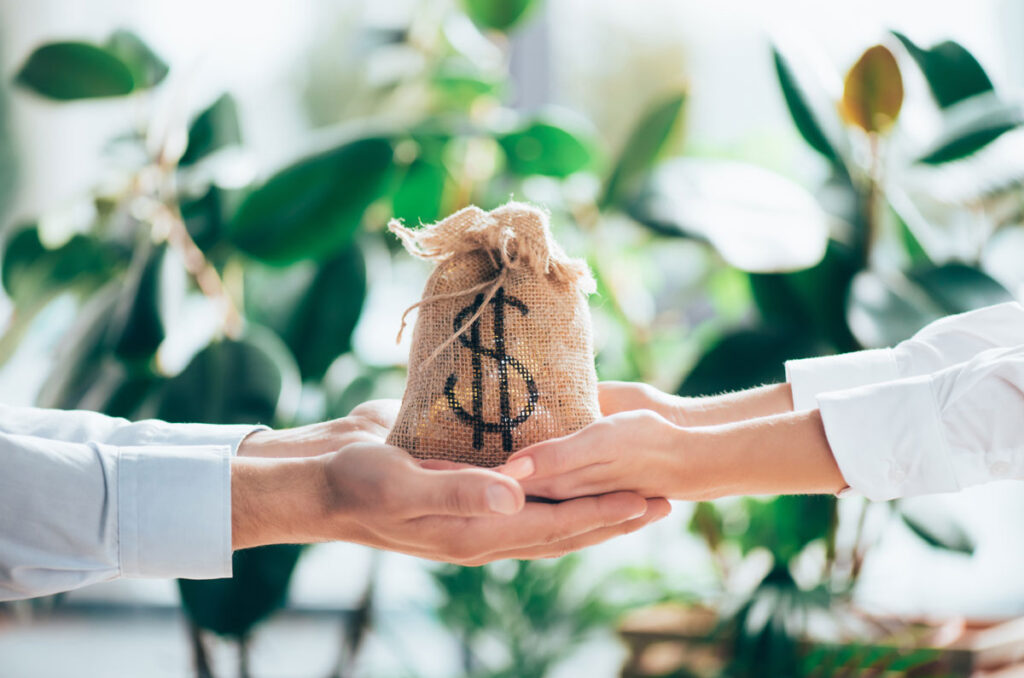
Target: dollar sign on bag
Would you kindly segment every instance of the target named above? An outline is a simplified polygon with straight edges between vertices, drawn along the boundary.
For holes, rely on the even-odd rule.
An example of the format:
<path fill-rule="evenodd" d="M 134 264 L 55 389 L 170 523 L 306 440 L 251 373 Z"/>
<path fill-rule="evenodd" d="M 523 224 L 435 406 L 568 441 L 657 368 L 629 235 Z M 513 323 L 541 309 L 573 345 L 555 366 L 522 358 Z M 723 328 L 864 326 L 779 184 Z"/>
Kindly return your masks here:
<path fill-rule="evenodd" d="M 513 448 L 512 432 L 533 414 L 540 394 L 533 377 L 520 361 L 506 353 L 504 331 L 505 307 L 513 308 L 526 315 L 529 309 L 522 301 L 506 293 L 500 286 L 489 303 L 493 306 L 494 347 L 490 348 L 481 344 L 480 318 L 474 320 L 468 332 L 458 336 L 459 341 L 472 352 L 472 412 L 467 412 L 459 402 L 455 392 L 457 377 L 454 373 L 448 377 L 444 390 L 448 405 L 461 421 L 473 426 L 473 449 L 482 449 L 485 433 L 501 433 L 503 451 L 511 452 Z M 483 377 L 482 360 L 484 356 L 497 361 L 500 416 L 500 420 L 496 422 L 485 421 L 483 414 Z M 516 372 L 525 383 L 528 395 L 527 402 L 516 415 L 512 417 L 509 387 L 509 368 Z M 478 311 L 484 302 L 484 294 L 478 294 L 473 303 L 462 309 L 453 321 L 454 331 L 459 331 L 466 320 Z"/>

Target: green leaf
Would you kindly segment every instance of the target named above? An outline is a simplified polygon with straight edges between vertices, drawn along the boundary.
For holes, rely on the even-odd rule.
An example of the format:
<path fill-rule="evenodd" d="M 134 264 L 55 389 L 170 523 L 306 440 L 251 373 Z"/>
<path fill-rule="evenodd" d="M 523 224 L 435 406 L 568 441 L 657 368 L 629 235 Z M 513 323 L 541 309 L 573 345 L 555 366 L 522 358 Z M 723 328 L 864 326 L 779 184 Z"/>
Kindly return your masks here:
<path fill-rule="evenodd" d="M 76 234 L 67 243 L 56 249 L 46 248 L 40 241 L 37 228 L 33 226 L 19 229 L 9 237 L 4 246 L 2 272 L 2 279 L 4 288 L 17 305 L 29 305 L 46 299 L 62 291 L 70 289 L 83 294 L 96 289 L 119 271 L 124 254 L 115 248 L 88 235 Z"/>
<path fill-rule="evenodd" d="M 550 114 L 529 121 L 515 131 L 497 138 L 507 156 L 509 170 L 520 175 L 543 175 L 557 177 L 565 177 L 589 167 L 594 159 L 594 144 L 592 136 L 582 125 L 572 123 L 566 117 Z"/>
<path fill-rule="evenodd" d="M 392 196 L 392 208 L 394 217 L 410 225 L 435 222 L 441 215 L 442 203 L 447 176 L 447 172 L 442 164 L 420 156 L 408 166 Z"/>
<path fill-rule="evenodd" d="M 279 334 L 295 357 L 303 379 L 320 379 L 334 360 L 351 348 L 351 338 L 362 309 L 366 292 L 365 264 L 359 247 L 353 245 L 332 260 L 321 265 L 314 272 L 283 270 L 252 271 L 246 281 L 246 307 L 253 319 L 262 322 Z"/>
<path fill-rule="evenodd" d="M 467 59 L 456 57 L 451 57 L 442 61 L 431 79 L 436 97 L 442 108 L 446 107 L 462 111 L 469 110 L 477 99 L 484 96 L 498 98 L 502 95 L 505 83 L 503 79 L 491 72 L 485 71 Z"/>
<path fill-rule="evenodd" d="M 673 131 L 678 125 L 683 110 L 686 94 L 679 92 L 653 105 L 639 120 L 626 142 L 606 183 L 600 203 L 600 207 L 605 208 L 622 203 L 631 197 L 638 185 L 655 163 L 664 150 Z"/>
<path fill-rule="evenodd" d="M 535 5 L 540 4 L 535 0 L 463 0 L 463 4 L 469 17 L 480 27 L 502 31 L 507 31 L 521 21 Z"/>
<path fill-rule="evenodd" d="M 160 397 L 157 415 L 162 420 L 177 423 L 189 422 L 227 424 L 242 424 L 273 423 L 285 392 L 297 390 L 298 373 L 294 364 L 288 362 L 287 351 L 268 347 L 267 342 L 251 333 L 241 340 L 222 340 L 214 342 L 198 353 L 181 373 L 167 382 Z"/>
<path fill-rule="evenodd" d="M 108 50 L 83 42 L 56 42 L 43 45 L 34 51 L 20 69 L 16 77 L 18 83 L 45 97 L 57 100 L 72 100 L 118 96 L 129 94 L 135 89 L 135 82 L 131 71 L 127 65 Z"/>
<path fill-rule="evenodd" d="M 178 580 L 179 590 L 185 612 L 196 625 L 219 634 L 240 639 L 248 635 L 257 624 L 284 606 L 292 575 L 303 548 L 301 545 L 288 544 L 267 546 L 237 551 L 232 556 L 232 577 L 228 579 L 200 580 Z"/>
<path fill-rule="evenodd" d="M 214 185 L 198 198 L 182 200 L 180 207 L 187 231 L 200 249 L 206 252 L 220 242 L 225 227 L 226 213 L 224 202 L 223 190 Z"/>
<path fill-rule="evenodd" d="M 229 94 L 223 94 L 197 116 L 190 126 L 188 132 L 188 144 L 180 160 L 178 165 L 187 166 L 222 148 L 242 143 L 241 132 L 236 103 Z"/>
<path fill-rule="evenodd" d="M 114 32 L 107 41 L 105 45 L 106 49 L 124 63 L 131 72 L 136 90 L 141 89 L 151 88 L 161 83 L 168 73 L 169 69 L 166 63 L 152 51 L 150 47 L 136 35 L 129 31 L 121 29 Z"/>
<path fill-rule="evenodd" d="M 904 92 L 901 74 L 894 55 L 884 45 L 876 45 L 866 50 L 849 71 L 844 82 L 844 90 L 840 105 L 840 112 L 846 123 L 853 124 L 870 133 L 885 133 L 894 125 L 902 106 Z"/>
<path fill-rule="evenodd" d="M 899 507 L 898 514 L 906 526 L 927 544 L 935 548 L 972 556 L 976 548 L 975 542 L 960 523 L 947 516 L 938 516 L 931 512 L 912 510 L 904 504 Z"/>
<path fill-rule="evenodd" d="M 940 107 L 947 108 L 958 102 L 975 95 L 993 90 L 993 85 L 983 68 L 973 55 L 961 45 L 953 41 L 944 41 L 926 49 L 922 49 L 902 33 L 895 31 L 891 32 L 902 43 L 923 73 L 930 89 Z"/>
<path fill-rule="evenodd" d="M 679 395 L 694 396 L 741 390 L 764 384 L 785 381 L 784 362 L 791 359 L 820 355 L 820 347 L 804 333 L 787 329 L 755 328 L 738 330 L 725 335 L 705 352 L 683 382 L 678 391 Z"/>
<path fill-rule="evenodd" d="M 791 66 L 788 61 L 777 48 L 773 47 L 772 50 L 776 73 L 791 117 L 798 131 L 808 144 L 836 166 L 841 164 L 840 156 L 826 136 L 795 76 Z"/>
<path fill-rule="evenodd" d="M 884 277 L 873 271 L 863 271 L 854 278 L 847 304 L 847 315 L 850 329 L 864 347 L 873 348 L 894 345 L 908 338 L 929 323 L 940 318 L 986 306 L 1013 300 L 1012 295 L 1001 285 L 981 270 L 962 264 L 954 263 L 936 267 L 916 270 L 903 277 L 892 276 Z"/>
<path fill-rule="evenodd" d="M 991 97 L 980 97 L 962 103 L 947 111 L 945 129 L 933 145 L 918 158 L 917 162 L 936 165 L 961 159 L 977 152 L 1004 134 L 1024 124 L 1024 112 L 1018 104 L 1005 104 Z"/>
<path fill-rule="evenodd" d="M 365 137 L 302 160 L 279 172 L 245 198 L 227 227 L 227 235 L 241 250 L 267 263 L 285 265 L 304 259 L 326 259 L 349 244 L 360 227 L 364 211 L 382 194 L 392 167 L 392 149 L 388 139 Z"/>
<path fill-rule="evenodd" d="M 800 270 L 816 265 L 825 254 L 829 232 L 829 218 L 813 195 L 795 183 L 777 174 L 755 166 L 732 161 L 691 158 L 678 158 L 664 163 L 655 170 L 628 209 L 631 216 L 658 232 L 702 239 L 710 243 L 729 264 L 745 271 L 768 272 Z"/>

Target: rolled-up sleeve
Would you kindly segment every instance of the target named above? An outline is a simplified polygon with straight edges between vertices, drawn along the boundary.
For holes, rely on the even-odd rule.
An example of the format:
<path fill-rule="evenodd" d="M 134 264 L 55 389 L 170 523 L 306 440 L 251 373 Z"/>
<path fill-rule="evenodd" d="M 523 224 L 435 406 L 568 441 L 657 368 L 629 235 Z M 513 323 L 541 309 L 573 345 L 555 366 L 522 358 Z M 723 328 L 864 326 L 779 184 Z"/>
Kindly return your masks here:
<path fill-rule="evenodd" d="M 1024 479 L 1024 347 L 987 350 L 973 359 L 931 374 L 822 394 L 817 399 L 829 443 L 842 474 L 853 491 L 878 501 L 924 494 L 956 491 L 972 485 L 1003 479 Z"/>
<path fill-rule="evenodd" d="M 944 318 L 932 323 L 907 340 L 892 348 L 874 349 L 838 355 L 790 361 L 786 363 L 786 377 L 792 389 L 794 410 L 815 409 L 820 394 L 928 374 L 962 363 L 987 350 L 1024 346 L 1024 306 L 1014 301 Z"/>
<path fill-rule="evenodd" d="M 231 576 L 230 445 L 150 446 L 145 447 L 59 441 L 2 432 L 0 450 L 0 601 L 50 594 L 118 577 L 166 577 L 211 578 Z"/>

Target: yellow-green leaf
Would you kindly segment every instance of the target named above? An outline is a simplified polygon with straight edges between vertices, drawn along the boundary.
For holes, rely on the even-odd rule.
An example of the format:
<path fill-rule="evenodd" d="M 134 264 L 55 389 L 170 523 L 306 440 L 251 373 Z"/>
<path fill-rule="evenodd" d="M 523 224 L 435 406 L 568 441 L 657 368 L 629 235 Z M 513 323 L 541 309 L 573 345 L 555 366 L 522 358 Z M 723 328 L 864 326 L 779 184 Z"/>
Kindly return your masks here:
<path fill-rule="evenodd" d="M 894 55 L 885 46 L 877 45 L 868 49 L 852 67 L 846 77 L 843 96 L 840 105 L 840 113 L 847 123 L 858 126 L 867 132 L 883 133 L 889 130 L 897 119 L 903 100 L 903 85 L 900 71 Z"/>

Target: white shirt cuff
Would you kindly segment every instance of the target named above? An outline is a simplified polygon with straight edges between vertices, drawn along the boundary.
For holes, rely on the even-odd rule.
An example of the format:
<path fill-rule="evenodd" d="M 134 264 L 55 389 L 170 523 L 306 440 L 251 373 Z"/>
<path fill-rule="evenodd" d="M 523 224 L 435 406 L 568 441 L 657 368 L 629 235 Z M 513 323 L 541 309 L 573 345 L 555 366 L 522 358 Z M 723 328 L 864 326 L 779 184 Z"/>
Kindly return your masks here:
<path fill-rule="evenodd" d="M 827 438 L 843 477 L 854 492 L 876 501 L 933 493 L 951 492 L 959 490 L 930 377 L 922 376 L 824 394 L 817 398 Z"/>
<path fill-rule="evenodd" d="M 789 361 L 785 363 L 787 381 L 791 387 L 795 411 L 816 409 L 818 395 L 898 379 L 900 375 L 893 349 L 884 348 L 861 351 L 837 355 Z"/>
<path fill-rule="evenodd" d="M 116 456 L 119 563 L 122 577 L 167 577 L 199 579 L 230 577 L 232 555 L 230 469 L 231 449 L 226 445 L 216 445 L 181 447 L 112 447 L 100 445 L 109 454 Z"/>

